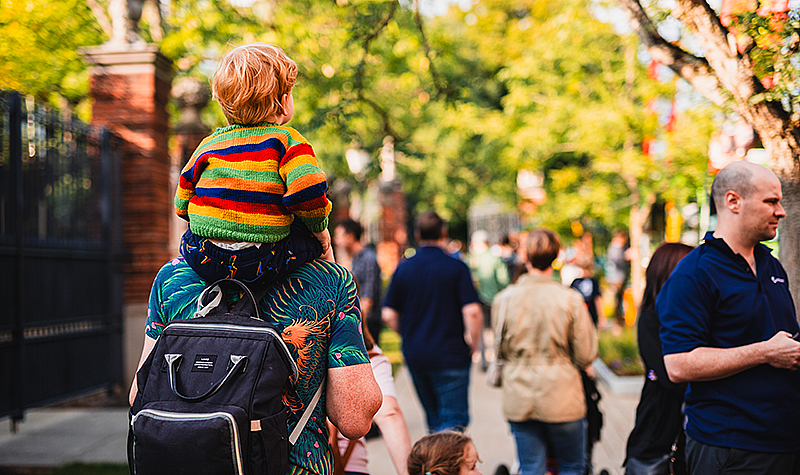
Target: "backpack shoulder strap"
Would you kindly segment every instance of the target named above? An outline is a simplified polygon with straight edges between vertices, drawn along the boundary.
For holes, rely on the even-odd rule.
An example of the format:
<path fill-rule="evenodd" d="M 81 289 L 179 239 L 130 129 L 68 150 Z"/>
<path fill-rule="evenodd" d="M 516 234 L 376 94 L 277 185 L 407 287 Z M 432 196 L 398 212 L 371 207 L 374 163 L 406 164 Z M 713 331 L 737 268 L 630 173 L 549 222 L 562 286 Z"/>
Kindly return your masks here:
<path fill-rule="evenodd" d="M 311 401 L 304 411 L 296 426 L 289 437 L 289 442 L 294 445 L 311 416 L 318 403 L 326 383 L 326 378 L 324 377 L 320 384 Z"/>

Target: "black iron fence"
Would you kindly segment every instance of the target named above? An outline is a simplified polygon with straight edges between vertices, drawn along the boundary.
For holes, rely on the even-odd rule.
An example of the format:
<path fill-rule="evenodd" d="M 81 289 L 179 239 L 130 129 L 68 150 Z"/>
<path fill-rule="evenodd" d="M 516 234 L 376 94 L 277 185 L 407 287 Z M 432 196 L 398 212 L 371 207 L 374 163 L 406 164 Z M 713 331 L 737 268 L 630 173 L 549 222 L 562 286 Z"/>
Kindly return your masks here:
<path fill-rule="evenodd" d="M 56 111 L 37 105 L 16 93 L 3 93 L 0 97 L 2 124 L 0 147 L 0 416 L 10 415 L 14 421 L 21 419 L 24 409 L 54 402 L 94 389 L 108 388 L 122 380 L 122 305 L 120 173 L 120 139 L 103 129 L 93 128 L 73 118 L 64 118 Z"/>

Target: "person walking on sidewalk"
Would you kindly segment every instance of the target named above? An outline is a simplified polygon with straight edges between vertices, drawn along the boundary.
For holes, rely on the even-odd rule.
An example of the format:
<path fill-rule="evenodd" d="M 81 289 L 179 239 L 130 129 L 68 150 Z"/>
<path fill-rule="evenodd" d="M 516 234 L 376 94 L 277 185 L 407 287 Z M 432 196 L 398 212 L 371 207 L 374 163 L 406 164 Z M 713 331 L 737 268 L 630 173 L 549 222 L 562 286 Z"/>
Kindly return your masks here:
<path fill-rule="evenodd" d="M 686 384 L 677 384 L 670 381 L 667 375 L 663 359 L 662 344 L 659 337 L 660 323 L 655 307 L 657 295 L 677 263 L 694 248 L 683 243 L 663 243 L 653 254 L 646 270 L 646 285 L 640 308 L 637 326 L 637 338 L 640 354 L 645 366 L 646 373 L 636 414 L 635 426 L 630 434 L 627 442 L 625 466 L 625 475 L 670 475 L 670 455 L 672 446 L 681 431 L 684 417 L 682 408 Z"/>
<path fill-rule="evenodd" d="M 385 323 L 402 336 L 402 350 L 410 374 L 426 416 L 428 431 L 432 433 L 449 429 L 464 430 L 469 422 L 468 393 L 472 352 L 476 351 L 482 327 L 482 315 L 479 298 L 466 263 L 445 254 L 444 246 L 447 242 L 445 221 L 434 212 L 428 211 L 419 216 L 417 223 L 417 239 L 419 247 L 415 255 L 399 264 L 392 278 L 382 312 Z"/>
<path fill-rule="evenodd" d="M 503 412 L 515 438 L 521 475 L 544 475 L 549 448 L 556 459 L 560 475 L 584 475 L 587 451 L 587 408 L 581 371 L 589 368 L 597 353 L 597 334 L 581 294 L 554 280 L 552 264 L 560 250 L 560 239 L 550 229 L 536 229 L 523 242 L 527 274 L 498 294 L 493 303 L 493 323 L 503 320 L 499 352 L 506 362 L 503 372 Z"/>
<path fill-rule="evenodd" d="M 336 223 L 334 230 L 334 244 L 345 252 L 351 262 L 350 268 L 359 285 L 359 296 L 362 314 L 366 320 L 367 327 L 376 344 L 378 344 L 383 326 L 380 305 L 382 286 L 381 270 L 377 261 L 377 255 L 375 249 L 364 245 L 361 240 L 363 232 L 363 227 L 359 222 L 348 218 Z"/>
<path fill-rule="evenodd" d="M 507 286 L 510 280 L 506 266 L 501 257 L 493 253 L 489 246 L 487 231 L 479 230 L 472 233 L 469 257 L 469 264 L 478 292 L 483 313 L 483 330 L 489 329 L 491 325 L 491 304 L 497 293 Z M 480 363 L 482 371 L 487 371 L 488 364 L 485 353 L 485 345 L 483 331 L 479 341 Z"/>
<path fill-rule="evenodd" d="M 281 334 L 298 366 L 299 374 L 294 390 L 284 390 L 284 401 L 291 412 L 288 430 L 292 431 L 306 404 L 311 400 L 321 381 L 326 381 L 321 401 L 316 407 L 297 441 L 289 450 L 289 473 L 297 475 L 330 475 L 333 470 L 333 461 L 325 425 L 326 417 L 348 438 L 357 439 L 368 432 L 374 414 L 380 409 L 382 399 L 380 389 L 375 379 L 360 328 L 361 323 L 355 282 L 344 267 L 320 258 L 304 265 L 273 285 L 260 303 L 262 311 Z M 166 325 L 177 320 L 192 318 L 197 307 L 197 301 L 207 284 L 189 265 L 184 258 L 179 257 L 165 264 L 158 273 L 152 287 L 149 301 L 144 341 L 139 367 L 144 363 Z M 129 397 L 132 405 L 138 390 L 138 379 L 134 378 Z"/>
<path fill-rule="evenodd" d="M 773 172 L 762 166 L 738 160 L 724 167 L 713 181 L 711 193 L 719 215 L 716 230 L 705 235 L 705 242 L 680 261 L 658 295 L 656 308 L 660 318 L 665 367 L 671 382 L 689 382 L 685 397 L 687 469 L 694 475 L 736 474 L 788 475 L 800 471 L 798 456 L 800 446 L 800 343 L 791 338 L 799 329 L 787 275 L 781 264 L 760 241 L 774 239 L 779 221 L 784 217 L 781 184 Z"/>

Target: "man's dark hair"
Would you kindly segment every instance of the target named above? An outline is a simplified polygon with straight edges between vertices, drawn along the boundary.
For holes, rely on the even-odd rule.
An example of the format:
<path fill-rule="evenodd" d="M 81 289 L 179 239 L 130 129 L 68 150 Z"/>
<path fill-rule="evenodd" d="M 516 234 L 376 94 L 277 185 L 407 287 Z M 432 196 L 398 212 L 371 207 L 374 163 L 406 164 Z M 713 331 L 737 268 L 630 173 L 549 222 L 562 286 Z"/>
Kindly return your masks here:
<path fill-rule="evenodd" d="M 717 175 L 712 183 L 711 192 L 717 211 L 725 206 L 725 196 L 728 191 L 734 191 L 744 198 L 755 191 L 755 187 L 751 181 L 753 175 L 752 171 L 744 167 L 731 167 L 729 166 L 722 169 Z"/>
<path fill-rule="evenodd" d="M 352 235 L 356 241 L 360 241 L 363 233 L 363 226 L 359 222 L 349 218 L 337 221 L 335 228 L 342 227 L 346 233 Z"/>
<path fill-rule="evenodd" d="M 438 214 L 432 211 L 426 211 L 419 216 L 417 220 L 417 230 L 419 234 L 419 239 L 423 241 L 438 241 L 444 236 L 445 222 Z"/>

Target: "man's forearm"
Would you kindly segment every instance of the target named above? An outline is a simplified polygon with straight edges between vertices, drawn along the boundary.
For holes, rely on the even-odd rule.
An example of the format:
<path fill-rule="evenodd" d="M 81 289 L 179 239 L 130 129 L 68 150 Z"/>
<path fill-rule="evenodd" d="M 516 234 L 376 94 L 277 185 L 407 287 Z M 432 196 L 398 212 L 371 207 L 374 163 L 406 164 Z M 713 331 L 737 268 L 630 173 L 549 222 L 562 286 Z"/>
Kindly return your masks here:
<path fill-rule="evenodd" d="M 722 348 L 700 347 L 689 352 L 665 355 L 664 362 L 670 380 L 675 383 L 681 383 L 695 381 L 710 381 L 725 378 L 767 362 L 763 341 L 735 348 Z"/>
<path fill-rule="evenodd" d="M 361 311 L 364 318 L 368 318 L 370 316 L 372 307 L 373 307 L 373 300 L 370 298 L 365 297 L 360 300 L 361 307 Z"/>
<path fill-rule="evenodd" d="M 383 307 L 382 312 L 382 318 L 384 322 L 388 327 L 394 331 L 399 333 L 399 313 L 395 310 L 389 307 Z"/>
<path fill-rule="evenodd" d="M 479 303 L 472 303 L 464 306 L 462 309 L 463 318 L 469 346 L 472 352 L 477 351 L 480 339 L 482 337 L 483 321 L 483 316 L 482 309 Z"/>
<path fill-rule="evenodd" d="M 785 331 L 779 331 L 768 340 L 734 348 L 721 348 L 699 347 L 689 352 L 665 355 L 664 362 L 670 380 L 676 383 L 696 381 L 709 381 L 728 377 L 761 364 L 767 364 L 780 369 L 797 370 L 800 365 L 800 343 L 791 338 L 791 334 Z"/>

